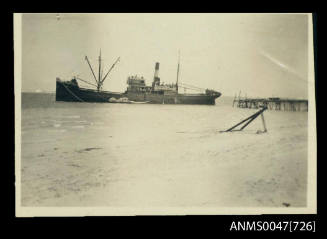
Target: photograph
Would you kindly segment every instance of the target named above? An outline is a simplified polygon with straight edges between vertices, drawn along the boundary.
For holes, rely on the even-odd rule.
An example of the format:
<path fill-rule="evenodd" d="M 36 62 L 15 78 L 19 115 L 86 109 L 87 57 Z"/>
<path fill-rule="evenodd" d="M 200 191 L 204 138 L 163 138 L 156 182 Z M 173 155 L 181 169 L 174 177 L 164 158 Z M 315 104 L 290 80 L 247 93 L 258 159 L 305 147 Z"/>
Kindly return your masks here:
<path fill-rule="evenodd" d="M 14 13 L 14 80 L 15 102 L 15 195 L 16 217 L 65 216 L 202 215 L 317 214 L 317 159 L 313 24 L 312 13 Z"/>

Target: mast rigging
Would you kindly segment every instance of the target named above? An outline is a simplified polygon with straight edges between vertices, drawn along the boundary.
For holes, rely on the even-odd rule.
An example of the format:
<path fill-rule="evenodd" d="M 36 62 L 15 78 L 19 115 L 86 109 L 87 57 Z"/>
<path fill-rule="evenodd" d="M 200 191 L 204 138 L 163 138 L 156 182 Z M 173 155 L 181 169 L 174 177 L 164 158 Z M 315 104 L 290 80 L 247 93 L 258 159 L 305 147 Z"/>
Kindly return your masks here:
<path fill-rule="evenodd" d="M 86 60 L 88 64 L 93 76 L 96 83 L 96 85 L 90 83 L 82 79 L 75 77 L 75 78 L 85 82 L 91 85 L 96 86 L 98 91 L 100 91 L 102 87 L 104 81 L 107 77 L 108 75 L 120 59 L 120 57 L 117 58 L 117 59 L 111 67 L 103 78 L 102 79 L 103 73 L 103 67 L 101 67 L 101 60 L 102 62 L 101 55 L 101 48 L 100 50 L 100 54 L 98 59 L 99 63 L 98 76 L 98 78 L 96 77 L 92 67 L 87 56 L 85 56 L 85 60 Z"/>
<path fill-rule="evenodd" d="M 86 83 L 93 86 L 97 87 L 98 86 L 87 81 L 80 78 L 81 77 L 76 77 L 75 75 L 75 79 L 77 79 Z"/>
<path fill-rule="evenodd" d="M 180 61 L 180 50 L 178 53 L 178 62 L 177 73 L 176 88 L 176 92 L 178 95 L 178 85 L 179 75 Z"/>
<path fill-rule="evenodd" d="M 117 59 L 108 71 L 103 79 L 102 78 L 101 84 L 102 84 L 108 75 L 114 67 L 120 60 L 120 57 L 117 58 Z"/>
<path fill-rule="evenodd" d="M 94 79 L 98 86 L 98 82 L 96 78 L 95 74 L 91 65 L 89 61 L 87 56 L 85 56 L 85 60 L 86 60 L 89 66 L 94 77 Z"/>
<path fill-rule="evenodd" d="M 101 48 L 100 50 L 99 61 L 99 65 L 98 80 L 98 85 L 97 90 L 99 91 L 102 85 L 101 78 Z"/>

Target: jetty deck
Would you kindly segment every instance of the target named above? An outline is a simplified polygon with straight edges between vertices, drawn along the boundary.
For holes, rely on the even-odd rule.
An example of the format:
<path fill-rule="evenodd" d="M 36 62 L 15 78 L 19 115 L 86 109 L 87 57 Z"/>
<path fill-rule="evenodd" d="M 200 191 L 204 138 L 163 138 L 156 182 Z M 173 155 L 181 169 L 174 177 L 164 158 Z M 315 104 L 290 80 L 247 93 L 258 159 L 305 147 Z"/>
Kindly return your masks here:
<path fill-rule="evenodd" d="M 275 97 L 271 98 L 237 98 L 235 97 L 233 102 L 233 106 L 234 108 L 235 103 L 237 107 L 242 108 L 251 108 L 255 109 L 263 107 L 267 107 L 268 110 L 272 110 L 291 111 L 308 111 L 308 100 L 304 99 L 299 99 L 279 98 Z"/>

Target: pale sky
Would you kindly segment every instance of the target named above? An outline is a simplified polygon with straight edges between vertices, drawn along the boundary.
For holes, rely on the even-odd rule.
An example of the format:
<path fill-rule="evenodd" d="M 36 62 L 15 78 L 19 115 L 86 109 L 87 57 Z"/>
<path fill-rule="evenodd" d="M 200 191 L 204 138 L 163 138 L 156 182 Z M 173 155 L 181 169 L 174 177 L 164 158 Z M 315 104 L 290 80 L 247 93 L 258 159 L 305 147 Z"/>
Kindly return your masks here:
<path fill-rule="evenodd" d="M 160 62 L 160 77 L 162 82 L 169 83 L 175 83 L 178 57 L 178 51 L 181 51 L 180 72 L 180 82 L 197 86 L 203 88 L 211 88 L 220 92 L 224 95 L 233 96 L 241 90 L 243 95 L 250 97 L 267 97 L 274 96 L 284 97 L 307 98 L 308 76 L 308 16 L 304 14 L 60 14 L 60 18 L 56 18 L 56 14 L 23 14 L 22 21 L 22 92 L 40 90 L 46 92 L 55 92 L 56 77 L 68 80 L 75 75 L 94 83 L 91 72 L 84 58 L 88 56 L 96 73 L 98 66 L 97 58 L 101 49 L 105 71 L 110 68 L 114 61 L 120 56 L 121 60 L 112 71 L 105 82 L 103 88 L 110 91 L 125 91 L 127 76 L 134 75 L 144 76 L 148 85 L 152 84 L 155 62 Z M 88 86 L 81 82 L 81 86 Z"/>

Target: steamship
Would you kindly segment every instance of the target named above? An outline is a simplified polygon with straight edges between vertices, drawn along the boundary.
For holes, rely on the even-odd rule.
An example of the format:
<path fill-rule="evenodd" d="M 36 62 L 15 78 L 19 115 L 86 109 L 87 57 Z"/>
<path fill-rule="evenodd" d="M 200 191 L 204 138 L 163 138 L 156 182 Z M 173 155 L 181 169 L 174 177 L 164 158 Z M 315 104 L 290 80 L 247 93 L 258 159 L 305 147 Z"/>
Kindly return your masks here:
<path fill-rule="evenodd" d="M 117 59 L 105 75 L 103 78 L 102 74 L 103 70 L 101 70 L 101 52 L 100 50 L 99 61 L 99 68 L 98 76 L 97 78 L 88 58 L 85 56 L 87 62 L 94 78 L 95 83 L 91 83 L 79 77 L 74 76 L 72 80 L 68 81 L 64 81 L 57 77 L 56 82 L 56 101 L 77 102 L 95 102 L 118 103 L 141 103 L 164 104 L 190 104 L 215 105 L 215 99 L 221 96 L 221 93 L 213 90 L 205 89 L 190 85 L 184 84 L 178 82 L 180 64 L 178 59 L 177 76 L 176 83 L 170 84 L 164 84 L 160 82 L 159 71 L 159 61 L 155 65 L 155 71 L 153 81 L 151 86 L 146 85 L 145 79 L 143 77 L 135 76 L 129 76 L 127 79 L 127 90 L 121 93 L 102 90 L 103 83 L 106 79 L 113 68 L 119 62 L 120 58 Z M 78 83 L 78 80 L 93 86 L 96 89 L 81 88 Z M 204 91 L 201 93 L 179 93 L 180 88 L 187 90 Z"/>

